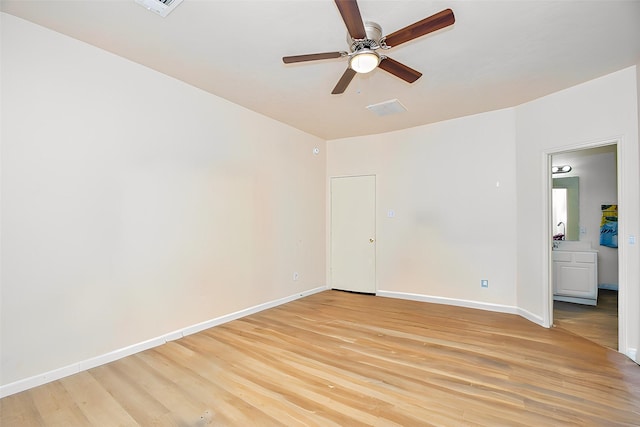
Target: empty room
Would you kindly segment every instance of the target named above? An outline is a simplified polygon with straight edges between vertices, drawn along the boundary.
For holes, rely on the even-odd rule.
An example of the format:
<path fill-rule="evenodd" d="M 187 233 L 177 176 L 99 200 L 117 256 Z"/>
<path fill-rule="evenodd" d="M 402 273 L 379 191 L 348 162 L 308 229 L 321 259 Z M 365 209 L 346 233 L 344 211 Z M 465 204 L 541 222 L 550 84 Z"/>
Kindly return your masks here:
<path fill-rule="evenodd" d="M 1 151 L 0 156 L 0 426 L 264 426 L 465 426 L 640 425 L 640 143 L 640 1 L 212 0 L 3 0 L 0 4 Z"/>

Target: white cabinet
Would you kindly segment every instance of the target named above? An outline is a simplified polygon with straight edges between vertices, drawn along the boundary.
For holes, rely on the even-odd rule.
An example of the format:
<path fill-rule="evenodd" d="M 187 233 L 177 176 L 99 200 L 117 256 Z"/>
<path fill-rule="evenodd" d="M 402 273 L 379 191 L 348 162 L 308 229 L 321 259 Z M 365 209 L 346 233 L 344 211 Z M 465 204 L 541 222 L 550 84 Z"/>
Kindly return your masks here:
<path fill-rule="evenodd" d="M 553 251 L 553 278 L 554 300 L 593 305 L 597 305 L 597 251 L 582 251 L 578 252 L 568 251 Z"/>

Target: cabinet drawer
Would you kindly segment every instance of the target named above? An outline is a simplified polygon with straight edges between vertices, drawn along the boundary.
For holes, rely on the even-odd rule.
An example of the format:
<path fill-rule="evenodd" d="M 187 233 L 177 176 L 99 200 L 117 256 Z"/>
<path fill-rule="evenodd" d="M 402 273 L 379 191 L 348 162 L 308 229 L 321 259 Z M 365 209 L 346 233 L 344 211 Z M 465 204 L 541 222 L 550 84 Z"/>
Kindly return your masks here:
<path fill-rule="evenodd" d="M 552 254 L 553 258 L 552 256 L 553 261 L 567 262 L 571 262 L 572 260 L 572 252 L 558 251 L 554 251 Z"/>
<path fill-rule="evenodd" d="M 574 261 L 577 263 L 595 263 L 596 261 L 596 253 L 588 252 L 578 252 L 574 253 Z"/>
<path fill-rule="evenodd" d="M 554 251 L 552 254 L 552 260 L 555 261 L 564 262 L 587 263 L 596 263 L 597 257 L 597 253 L 593 252 L 581 252 L 559 251 Z"/>

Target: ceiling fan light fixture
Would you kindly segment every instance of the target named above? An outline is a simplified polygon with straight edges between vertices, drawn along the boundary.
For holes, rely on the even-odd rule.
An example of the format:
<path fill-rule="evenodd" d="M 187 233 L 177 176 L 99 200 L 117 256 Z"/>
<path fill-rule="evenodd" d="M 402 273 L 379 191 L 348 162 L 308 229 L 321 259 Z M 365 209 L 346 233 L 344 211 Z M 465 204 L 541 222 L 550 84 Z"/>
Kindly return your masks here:
<path fill-rule="evenodd" d="M 359 73 L 368 73 L 374 70 L 378 66 L 380 62 L 380 58 L 378 54 L 374 51 L 369 49 L 363 49 L 351 55 L 350 62 L 350 68 Z"/>

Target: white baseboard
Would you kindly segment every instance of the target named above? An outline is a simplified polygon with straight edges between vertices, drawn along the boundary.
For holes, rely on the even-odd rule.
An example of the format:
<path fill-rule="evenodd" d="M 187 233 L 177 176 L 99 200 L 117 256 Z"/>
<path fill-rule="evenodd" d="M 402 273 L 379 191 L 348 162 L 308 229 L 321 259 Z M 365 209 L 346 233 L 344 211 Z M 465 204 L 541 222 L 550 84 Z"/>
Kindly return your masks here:
<path fill-rule="evenodd" d="M 153 348 L 212 327 L 216 326 L 271 308 L 320 292 L 327 290 L 328 286 L 322 286 L 258 305 L 200 323 L 183 328 L 146 341 L 123 348 L 60 368 L 0 386 L 0 398 L 21 392 L 89 369 L 106 364 L 148 349 Z"/>
<path fill-rule="evenodd" d="M 0 398 L 3 398 L 49 382 L 75 374 L 79 372 L 78 364 L 74 364 L 60 368 L 14 382 L 0 386 Z"/>
<path fill-rule="evenodd" d="M 379 296 L 424 302 L 456 306 L 511 314 L 515 314 L 541 326 L 545 326 L 542 318 L 523 309 L 513 306 L 458 299 L 451 298 L 431 296 L 420 294 L 386 291 L 382 290 L 375 293 Z"/>
<path fill-rule="evenodd" d="M 604 283 L 598 285 L 598 289 L 612 290 L 619 291 L 618 284 L 604 284 Z"/>
<path fill-rule="evenodd" d="M 640 360 L 636 357 L 638 357 L 636 348 L 628 348 L 627 351 L 626 355 L 632 360 L 636 363 L 640 365 Z"/>
<path fill-rule="evenodd" d="M 224 316 L 184 328 L 176 332 L 181 332 L 185 336 L 193 334 L 218 325 L 234 320 L 271 308 L 320 292 L 327 290 L 328 286 L 322 286 L 317 288 L 302 292 L 276 300 L 238 311 Z"/>

